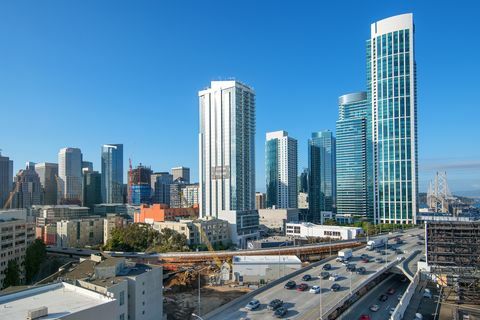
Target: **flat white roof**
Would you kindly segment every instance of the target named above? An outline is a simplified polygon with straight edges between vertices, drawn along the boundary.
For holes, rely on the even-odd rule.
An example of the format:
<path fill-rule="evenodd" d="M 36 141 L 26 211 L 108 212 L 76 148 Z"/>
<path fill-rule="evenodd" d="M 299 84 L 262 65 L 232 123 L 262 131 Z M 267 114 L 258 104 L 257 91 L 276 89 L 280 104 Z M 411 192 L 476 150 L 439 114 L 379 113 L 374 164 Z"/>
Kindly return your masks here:
<path fill-rule="evenodd" d="M 363 229 L 360 227 L 350 227 L 344 226 L 324 225 L 319 225 L 307 222 L 299 223 L 288 223 L 287 221 L 286 225 L 289 226 L 303 226 L 309 228 L 315 228 L 327 230 L 354 230 Z"/>
<path fill-rule="evenodd" d="M 293 255 L 284 255 L 266 256 L 261 255 L 257 256 L 234 256 L 232 261 L 234 265 L 245 264 L 286 264 L 301 264 L 301 260 L 297 256 Z"/>
<path fill-rule="evenodd" d="M 25 320 L 27 316 L 28 311 L 45 306 L 48 308 L 48 315 L 40 319 L 57 319 L 69 315 L 107 303 L 115 300 L 107 297 L 95 292 L 66 283 L 56 283 L 49 285 L 36 287 L 6 295 L 0 297 L 0 314 L 2 319 L 15 320 L 13 319 Z"/>

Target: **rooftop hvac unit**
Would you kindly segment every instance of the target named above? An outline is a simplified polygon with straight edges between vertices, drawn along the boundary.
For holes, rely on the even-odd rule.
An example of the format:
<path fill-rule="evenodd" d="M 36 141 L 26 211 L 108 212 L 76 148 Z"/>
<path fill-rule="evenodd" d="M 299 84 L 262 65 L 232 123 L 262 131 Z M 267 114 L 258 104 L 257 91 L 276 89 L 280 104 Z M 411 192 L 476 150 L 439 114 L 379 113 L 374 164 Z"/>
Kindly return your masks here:
<path fill-rule="evenodd" d="M 40 318 L 48 315 L 48 307 L 44 306 L 37 308 L 28 310 L 27 313 L 27 320 L 32 320 Z"/>

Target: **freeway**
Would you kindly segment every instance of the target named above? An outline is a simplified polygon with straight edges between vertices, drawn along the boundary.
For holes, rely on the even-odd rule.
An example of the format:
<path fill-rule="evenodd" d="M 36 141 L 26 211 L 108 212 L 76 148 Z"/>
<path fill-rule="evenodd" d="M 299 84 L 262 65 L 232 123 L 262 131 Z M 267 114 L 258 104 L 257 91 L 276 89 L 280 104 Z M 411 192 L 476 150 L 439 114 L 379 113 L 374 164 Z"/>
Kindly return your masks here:
<path fill-rule="evenodd" d="M 332 266 L 331 273 L 336 273 L 340 276 L 337 282 L 340 286 L 340 290 L 335 292 L 329 290 L 334 281 L 326 280 L 321 280 L 318 276 L 322 270 L 322 266 L 318 266 L 294 276 L 290 277 L 283 282 L 275 285 L 267 290 L 259 290 L 259 294 L 254 294 L 247 297 L 241 297 L 229 304 L 227 309 L 211 313 L 205 317 L 210 320 L 237 320 L 242 318 L 267 320 L 266 319 L 274 319 L 273 312 L 267 309 L 267 304 L 274 299 L 281 299 L 289 310 L 285 318 L 306 320 L 320 318 L 320 304 L 324 318 L 338 307 L 338 302 L 349 297 L 350 291 L 354 292 L 363 287 L 368 280 L 384 272 L 386 268 L 392 266 L 401 257 L 388 249 L 385 255 L 363 248 L 354 252 L 354 256 L 351 261 L 358 267 L 363 266 L 368 270 L 365 275 L 360 275 L 346 271 L 346 268 L 336 261 L 328 261 Z M 320 295 L 307 292 L 302 292 L 284 289 L 284 285 L 287 280 L 293 280 L 298 284 L 303 282 L 302 278 L 305 274 L 309 274 L 314 278 L 306 283 L 310 286 L 316 285 L 322 288 Z M 404 242 L 400 247 L 406 256 L 418 248 L 416 235 L 424 233 L 417 228 L 400 234 Z M 256 310 L 250 312 L 244 308 L 248 301 L 254 299 L 258 299 L 262 305 Z M 364 253 L 375 258 L 384 259 L 383 263 L 374 261 L 367 263 L 361 262 L 359 256 Z"/>
<path fill-rule="evenodd" d="M 357 318 L 361 315 L 366 315 L 370 316 L 371 320 L 382 320 L 390 318 L 390 309 L 395 308 L 399 301 L 397 297 L 403 294 L 409 285 L 409 281 L 404 277 L 394 274 L 392 274 L 364 296 L 353 304 L 353 305 L 337 319 L 342 320 L 348 320 Z M 379 311 L 374 312 L 369 309 L 374 303 L 380 307 Z M 380 301 L 379 298 L 383 293 L 389 298 L 384 302 Z M 392 288 L 395 289 L 394 294 L 388 295 L 387 291 Z M 402 278 L 404 279 L 402 283 Z"/>

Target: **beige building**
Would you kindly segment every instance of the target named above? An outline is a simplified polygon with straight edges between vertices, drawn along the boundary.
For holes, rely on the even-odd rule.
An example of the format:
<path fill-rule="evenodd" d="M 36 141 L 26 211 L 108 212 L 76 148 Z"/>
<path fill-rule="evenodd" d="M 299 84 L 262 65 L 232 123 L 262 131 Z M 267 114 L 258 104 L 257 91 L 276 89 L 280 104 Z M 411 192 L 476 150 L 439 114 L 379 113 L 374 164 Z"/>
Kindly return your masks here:
<path fill-rule="evenodd" d="M 187 239 L 187 245 L 198 245 L 205 244 L 200 233 L 203 232 L 208 238 L 209 242 L 213 245 L 221 244 L 225 245 L 229 245 L 231 242 L 229 231 L 230 227 L 228 221 L 212 218 L 207 219 L 186 220 L 158 222 L 154 222 L 153 228 L 159 231 L 166 229 L 171 229 L 185 235 Z"/>
<path fill-rule="evenodd" d="M 90 215 L 90 209 L 87 207 L 83 207 L 76 205 L 46 205 L 42 206 L 32 206 L 32 214 L 37 217 L 37 226 L 44 226 L 50 223 L 55 223 L 62 220 L 66 220 L 79 219 L 87 217 Z"/>
<path fill-rule="evenodd" d="M 256 192 L 255 195 L 255 209 L 259 210 L 261 209 L 265 209 L 266 207 L 266 194 L 261 192 Z"/>
<path fill-rule="evenodd" d="M 27 221 L 27 214 L 25 209 L 18 209 L 16 210 L 6 210 L 0 211 L 0 289 L 2 289 L 5 276 L 5 270 L 7 269 L 9 261 L 15 260 L 20 268 L 20 280 L 23 284 L 25 277 L 25 272 L 23 264 L 25 257 L 27 247 L 35 240 L 35 224 Z"/>
<path fill-rule="evenodd" d="M 299 221 L 299 217 L 300 211 L 299 209 L 262 209 L 258 210 L 259 214 L 259 224 L 264 226 L 268 229 L 280 232 L 285 232 L 286 223 L 291 222 L 295 222 Z"/>
<path fill-rule="evenodd" d="M 125 258 L 116 258 L 92 255 L 91 259 L 84 260 L 69 272 L 62 277 L 75 282 L 78 286 L 112 297 L 116 300 L 116 310 L 105 319 L 137 320 L 138 319 L 146 320 L 163 319 L 163 272 L 161 267 L 157 266 L 141 264 L 125 260 Z"/>
<path fill-rule="evenodd" d="M 106 218 L 104 218 L 103 229 L 104 227 L 103 236 L 103 242 L 105 245 L 110 237 L 110 236 L 113 229 L 123 227 L 127 225 L 127 220 L 122 216 L 121 216 L 114 214 L 108 214 Z"/>
<path fill-rule="evenodd" d="M 75 247 L 79 248 L 87 246 L 93 246 L 102 244 L 104 239 L 103 234 L 104 229 L 103 225 L 104 221 L 102 217 L 91 217 L 89 218 L 70 220 L 64 220 L 57 222 L 57 235 L 56 239 L 57 243 L 57 247 Z"/>
<path fill-rule="evenodd" d="M 308 193 L 303 192 L 299 192 L 298 195 L 298 208 L 301 209 L 307 209 L 309 208 L 308 199 Z"/>

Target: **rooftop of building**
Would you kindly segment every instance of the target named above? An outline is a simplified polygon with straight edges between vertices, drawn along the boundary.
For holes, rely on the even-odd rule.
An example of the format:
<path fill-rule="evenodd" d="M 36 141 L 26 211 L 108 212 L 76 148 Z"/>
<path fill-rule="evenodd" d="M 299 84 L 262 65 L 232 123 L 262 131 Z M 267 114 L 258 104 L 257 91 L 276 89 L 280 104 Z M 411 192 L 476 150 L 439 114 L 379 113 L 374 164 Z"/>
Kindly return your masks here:
<path fill-rule="evenodd" d="M 287 225 L 301 225 L 308 228 L 318 228 L 332 230 L 354 230 L 363 229 L 360 227 L 350 227 L 346 226 L 326 225 L 319 225 L 308 222 L 301 222 L 297 223 L 293 222 L 287 222 Z"/>
<path fill-rule="evenodd" d="M 285 255 L 267 256 L 261 255 L 263 256 L 256 256 L 250 255 L 252 256 L 234 256 L 232 260 L 233 264 L 267 264 L 265 263 L 272 264 L 296 264 L 300 263 L 301 265 L 301 260 L 297 256 L 293 255 Z"/>
<path fill-rule="evenodd" d="M 43 319 L 57 319 L 62 316 L 71 315 L 90 308 L 113 301 L 113 299 L 107 297 L 89 290 L 66 283 L 61 282 L 43 286 L 35 287 L 0 296 L 0 306 L 2 319 L 16 320 L 17 319 L 25 320 L 29 310 L 36 309 L 44 306 L 48 308 L 48 315 L 40 318 Z"/>

